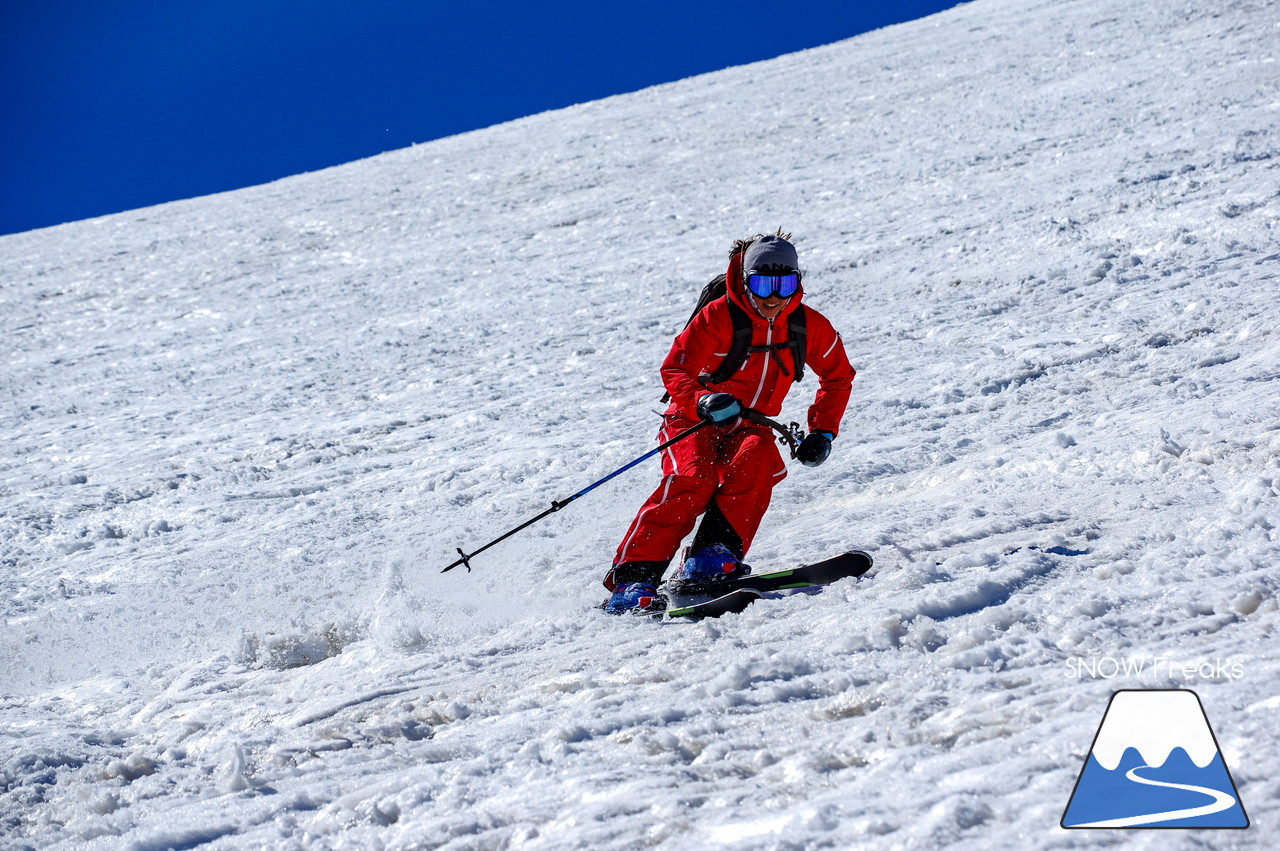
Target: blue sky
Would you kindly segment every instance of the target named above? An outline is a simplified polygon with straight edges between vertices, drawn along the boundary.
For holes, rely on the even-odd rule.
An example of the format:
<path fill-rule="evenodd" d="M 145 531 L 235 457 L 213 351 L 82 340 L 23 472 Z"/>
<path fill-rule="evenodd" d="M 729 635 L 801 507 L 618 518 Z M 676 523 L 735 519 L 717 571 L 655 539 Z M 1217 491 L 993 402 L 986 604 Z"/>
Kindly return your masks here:
<path fill-rule="evenodd" d="M 645 3 L 350 0 L 11 0 L 0 7 L 0 235 L 260 183 L 544 111 L 824 44 L 952 7 L 951 0 L 891 2 L 757 2 L 753 0 L 649 0 Z"/>

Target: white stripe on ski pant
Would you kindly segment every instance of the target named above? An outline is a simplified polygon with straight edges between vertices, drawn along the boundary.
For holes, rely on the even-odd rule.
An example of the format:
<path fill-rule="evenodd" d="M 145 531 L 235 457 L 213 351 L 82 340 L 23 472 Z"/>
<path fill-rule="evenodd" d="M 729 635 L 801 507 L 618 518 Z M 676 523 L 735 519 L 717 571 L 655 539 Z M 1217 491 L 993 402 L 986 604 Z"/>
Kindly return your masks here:
<path fill-rule="evenodd" d="M 632 529 L 623 543 L 622 550 L 616 564 L 624 564 L 627 560 L 627 554 L 631 540 L 642 525 L 641 520 L 646 513 L 654 508 L 664 504 L 667 500 L 671 484 L 675 480 L 675 475 L 665 477 L 662 498 L 659 502 L 652 505 L 647 506 L 634 521 Z"/>

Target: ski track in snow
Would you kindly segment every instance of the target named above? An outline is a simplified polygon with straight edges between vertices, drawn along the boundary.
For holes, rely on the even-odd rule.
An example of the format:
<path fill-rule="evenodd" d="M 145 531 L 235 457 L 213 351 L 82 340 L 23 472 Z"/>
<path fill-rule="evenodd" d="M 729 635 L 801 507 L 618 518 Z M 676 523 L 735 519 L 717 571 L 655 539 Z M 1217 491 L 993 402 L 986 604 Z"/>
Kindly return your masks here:
<path fill-rule="evenodd" d="M 1271 848 L 1280 840 L 1276 568 L 1280 519 L 1279 84 L 1276 2 L 981 1 L 827 47 L 546 114 L 255 188 L 0 238 L 5 453 L 0 456 L 0 730 L 0 845 L 7 848 L 328 847 L 447 848 Z M 835 322 L 860 376 L 833 458 L 818 471 L 792 465 L 751 554 L 755 565 L 782 566 L 857 546 L 878 564 L 869 577 L 694 625 L 607 618 L 591 609 L 618 537 L 656 480 L 656 465 L 640 467 L 475 560 L 474 573 L 438 568 L 652 447 L 660 359 L 733 238 L 780 225 L 796 232 L 813 302 Z M 1066 832 L 1057 826 L 1111 691 L 1144 686 L 1198 690 L 1254 827 L 1245 832 Z M 1107 657 L 1239 661 L 1243 677 L 1074 678 L 1068 661 Z M 813 379 L 793 391 L 785 418 L 803 420 Z"/>

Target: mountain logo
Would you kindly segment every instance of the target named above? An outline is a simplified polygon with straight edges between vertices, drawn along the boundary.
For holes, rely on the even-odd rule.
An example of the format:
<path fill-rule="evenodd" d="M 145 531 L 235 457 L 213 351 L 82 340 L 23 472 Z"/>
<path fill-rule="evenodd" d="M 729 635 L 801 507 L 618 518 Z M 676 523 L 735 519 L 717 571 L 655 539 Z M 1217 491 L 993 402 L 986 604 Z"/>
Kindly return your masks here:
<path fill-rule="evenodd" d="M 1120 690 L 1113 694 L 1060 823 L 1063 828 L 1248 828 L 1250 823 L 1197 694 L 1189 690 Z"/>

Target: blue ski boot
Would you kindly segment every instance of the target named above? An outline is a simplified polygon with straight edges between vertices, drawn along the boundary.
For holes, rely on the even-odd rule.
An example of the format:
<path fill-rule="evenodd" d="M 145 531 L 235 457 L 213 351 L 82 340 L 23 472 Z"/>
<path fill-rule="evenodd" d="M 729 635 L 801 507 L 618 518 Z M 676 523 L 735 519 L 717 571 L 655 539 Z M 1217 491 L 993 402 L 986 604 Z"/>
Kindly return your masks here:
<path fill-rule="evenodd" d="M 750 573 L 750 568 L 741 562 L 735 554 L 722 544 L 715 544 L 702 549 L 697 553 L 687 558 L 671 579 L 671 586 L 676 587 L 684 584 L 701 583 L 738 577 Z"/>
<path fill-rule="evenodd" d="M 653 611 L 661 611 L 663 605 L 653 585 L 641 582 L 618 585 L 604 607 L 605 612 L 611 614 L 622 614 L 630 612 L 639 613 Z"/>

